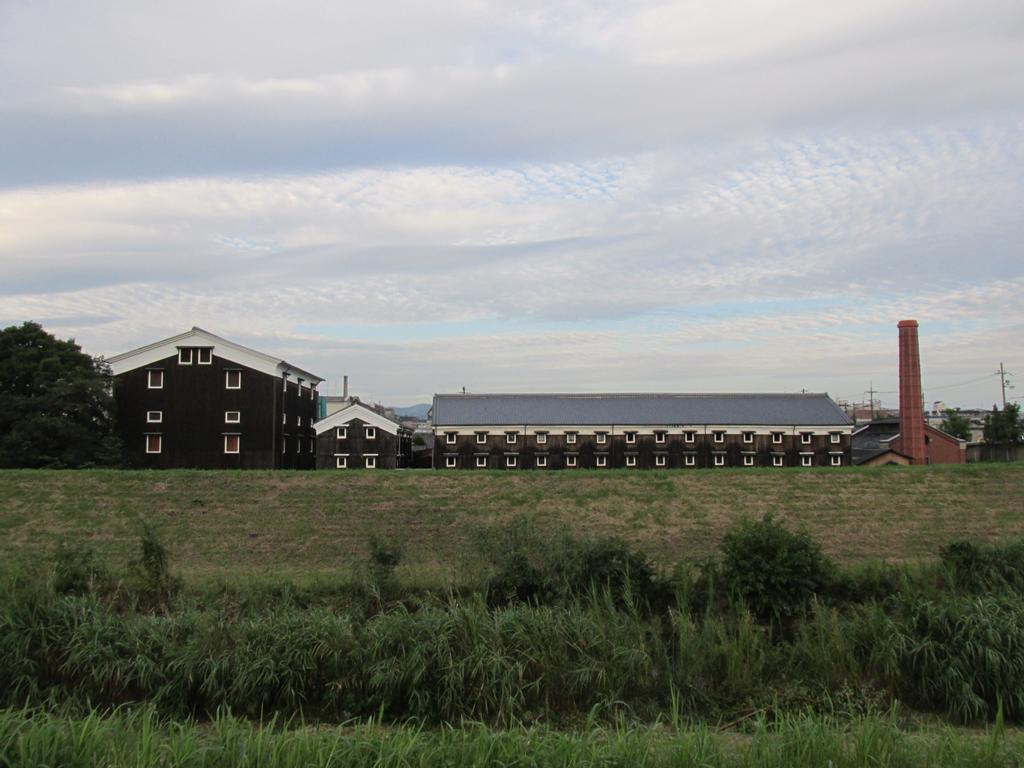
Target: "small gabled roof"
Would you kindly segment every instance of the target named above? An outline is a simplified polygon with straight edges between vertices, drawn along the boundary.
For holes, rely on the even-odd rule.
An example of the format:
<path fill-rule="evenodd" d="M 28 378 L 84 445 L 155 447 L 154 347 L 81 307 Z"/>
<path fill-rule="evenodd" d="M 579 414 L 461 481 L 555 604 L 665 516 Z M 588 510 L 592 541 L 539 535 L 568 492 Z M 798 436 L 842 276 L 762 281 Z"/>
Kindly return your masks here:
<path fill-rule="evenodd" d="M 408 431 L 405 427 L 394 421 L 385 417 L 376 411 L 360 403 L 356 402 L 336 412 L 317 422 L 313 425 L 317 435 L 334 428 L 344 426 L 353 420 L 358 419 L 369 425 L 373 426 L 396 436 L 400 430 Z"/>
<path fill-rule="evenodd" d="M 316 385 L 324 379 L 286 361 L 225 339 L 198 327 L 194 327 L 186 332 L 109 358 L 105 361 L 110 364 L 115 376 L 162 360 L 177 353 L 178 348 L 191 346 L 212 348 L 214 355 L 274 376 L 287 376 L 291 380 L 301 379 Z"/>
<path fill-rule="evenodd" d="M 513 425 L 681 425 L 850 426 L 852 422 L 827 394 L 808 393 L 788 394 L 767 393 L 739 394 L 616 393 L 612 394 L 438 394 L 434 396 L 433 421 L 434 426 Z"/>

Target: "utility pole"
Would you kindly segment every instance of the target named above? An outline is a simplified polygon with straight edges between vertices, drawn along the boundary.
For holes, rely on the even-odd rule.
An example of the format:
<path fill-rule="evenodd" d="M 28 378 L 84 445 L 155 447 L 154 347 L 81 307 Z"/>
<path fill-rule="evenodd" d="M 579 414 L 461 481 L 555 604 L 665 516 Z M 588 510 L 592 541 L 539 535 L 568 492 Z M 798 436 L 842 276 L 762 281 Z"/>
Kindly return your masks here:
<path fill-rule="evenodd" d="M 1005 393 L 1006 389 L 1006 375 L 1003 362 L 1000 362 L 1000 367 L 999 371 L 1002 395 L 1002 401 L 1003 409 L 1005 412 L 1006 406 L 1006 397 Z"/>
<path fill-rule="evenodd" d="M 875 420 L 874 399 L 873 380 L 869 384 L 869 405 L 871 416 L 871 420 L 874 421 Z"/>

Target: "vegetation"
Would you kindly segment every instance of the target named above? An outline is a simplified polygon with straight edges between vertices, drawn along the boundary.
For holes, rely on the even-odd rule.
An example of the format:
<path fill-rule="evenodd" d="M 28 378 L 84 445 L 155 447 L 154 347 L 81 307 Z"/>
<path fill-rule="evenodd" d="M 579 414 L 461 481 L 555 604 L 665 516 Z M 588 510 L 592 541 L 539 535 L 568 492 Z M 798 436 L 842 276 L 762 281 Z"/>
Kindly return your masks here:
<path fill-rule="evenodd" d="M 1020 403 L 1005 403 L 1002 412 L 993 405 L 992 412 L 986 415 L 983 434 L 986 443 L 1017 445 L 1024 443 L 1024 420 L 1021 416 Z"/>
<path fill-rule="evenodd" d="M 944 419 L 940 425 L 940 429 L 950 435 L 963 440 L 971 440 L 971 434 L 970 419 L 961 413 L 959 408 L 954 409 L 946 409 L 944 412 Z"/>
<path fill-rule="evenodd" d="M 121 460 L 120 447 L 113 430 L 113 402 L 110 393 L 110 372 L 103 362 L 85 355 L 73 340 L 61 341 L 47 333 L 36 323 L 26 322 L 19 326 L 11 326 L 0 330 L 0 467 L 76 467 L 116 464 Z"/>

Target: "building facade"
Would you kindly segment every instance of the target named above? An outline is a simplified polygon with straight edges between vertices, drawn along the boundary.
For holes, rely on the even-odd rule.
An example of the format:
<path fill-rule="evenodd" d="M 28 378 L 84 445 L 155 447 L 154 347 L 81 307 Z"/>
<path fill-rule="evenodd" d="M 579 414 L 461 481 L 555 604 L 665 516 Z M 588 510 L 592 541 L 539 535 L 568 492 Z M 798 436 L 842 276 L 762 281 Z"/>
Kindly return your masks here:
<path fill-rule="evenodd" d="M 436 469 L 690 469 L 724 467 L 827 467 L 850 466 L 853 423 L 826 394 L 770 394 L 730 395 L 647 394 L 477 395 L 435 395 L 432 413 L 434 442 L 433 465 Z"/>
<path fill-rule="evenodd" d="M 315 424 L 318 404 L 316 387 L 323 379 L 285 361 L 239 345 L 196 327 L 187 332 L 108 359 L 113 372 L 118 425 L 131 465 L 139 468 L 266 469 L 311 469 L 316 466 Z"/>
<path fill-rule="evenodd" d="M 412 431 L 382 414 L 358 402 L 328 416 L 315 424 L 317 449 L 316 466 L 320 469 L 387 469 L 406 468 L 411 465 L 412 447 Z"/>

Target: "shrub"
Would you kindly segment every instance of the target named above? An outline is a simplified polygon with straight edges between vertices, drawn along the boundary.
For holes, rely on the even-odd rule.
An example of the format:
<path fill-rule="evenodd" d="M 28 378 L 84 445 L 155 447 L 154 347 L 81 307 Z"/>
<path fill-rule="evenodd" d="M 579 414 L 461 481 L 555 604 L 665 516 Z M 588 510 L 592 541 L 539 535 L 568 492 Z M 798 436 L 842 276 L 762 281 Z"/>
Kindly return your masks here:
<path fill-rule="evenodd" d="M 1019 592 L 1024 591 L 1024 540 L 1020 540 L 1001 547 L 982 547 L 968 541 L 954 541 L 940 551 L 941 564 L 953 585 L 959 589 L 974 593 L 985 593 L 1007 589 Z"/>
<path fill-rule="evenodd" d="M 806 532 L 793 532 L 774 520 L 771 514 L 766 514 L 761 521 L 742 520 L 739 525 L 726 534 L 720 547 L 722 554 L 722 576 L 726 584 L 746 602 L 752 612 L 761 620 L 789 618 L 798 613 L 829 583 L 833 569 L 830 562 Z"/>
<path fill-rule="evenodd" d="M 129 563 L 129 570 L 134 580 L 140 601 L 145 605 L 166 608 L 171 600 L 180 592 L 182 585 L 180 579 L 171 573 L 169 552 L 156 532 L 149 524 L 144 522 L 140 536 L 140 556 Z"/>
<path fill-rule="evenodd" d="M 97 562 L 95 552 L 89 547 L 82 545 L 69 545 L 63 542 L 58 547 L 54 560 L 54 589 L 60 594 L 82 595 L 87 593 L 100 591 L 109 585 L 111 578 L 106 569 Z"/>

